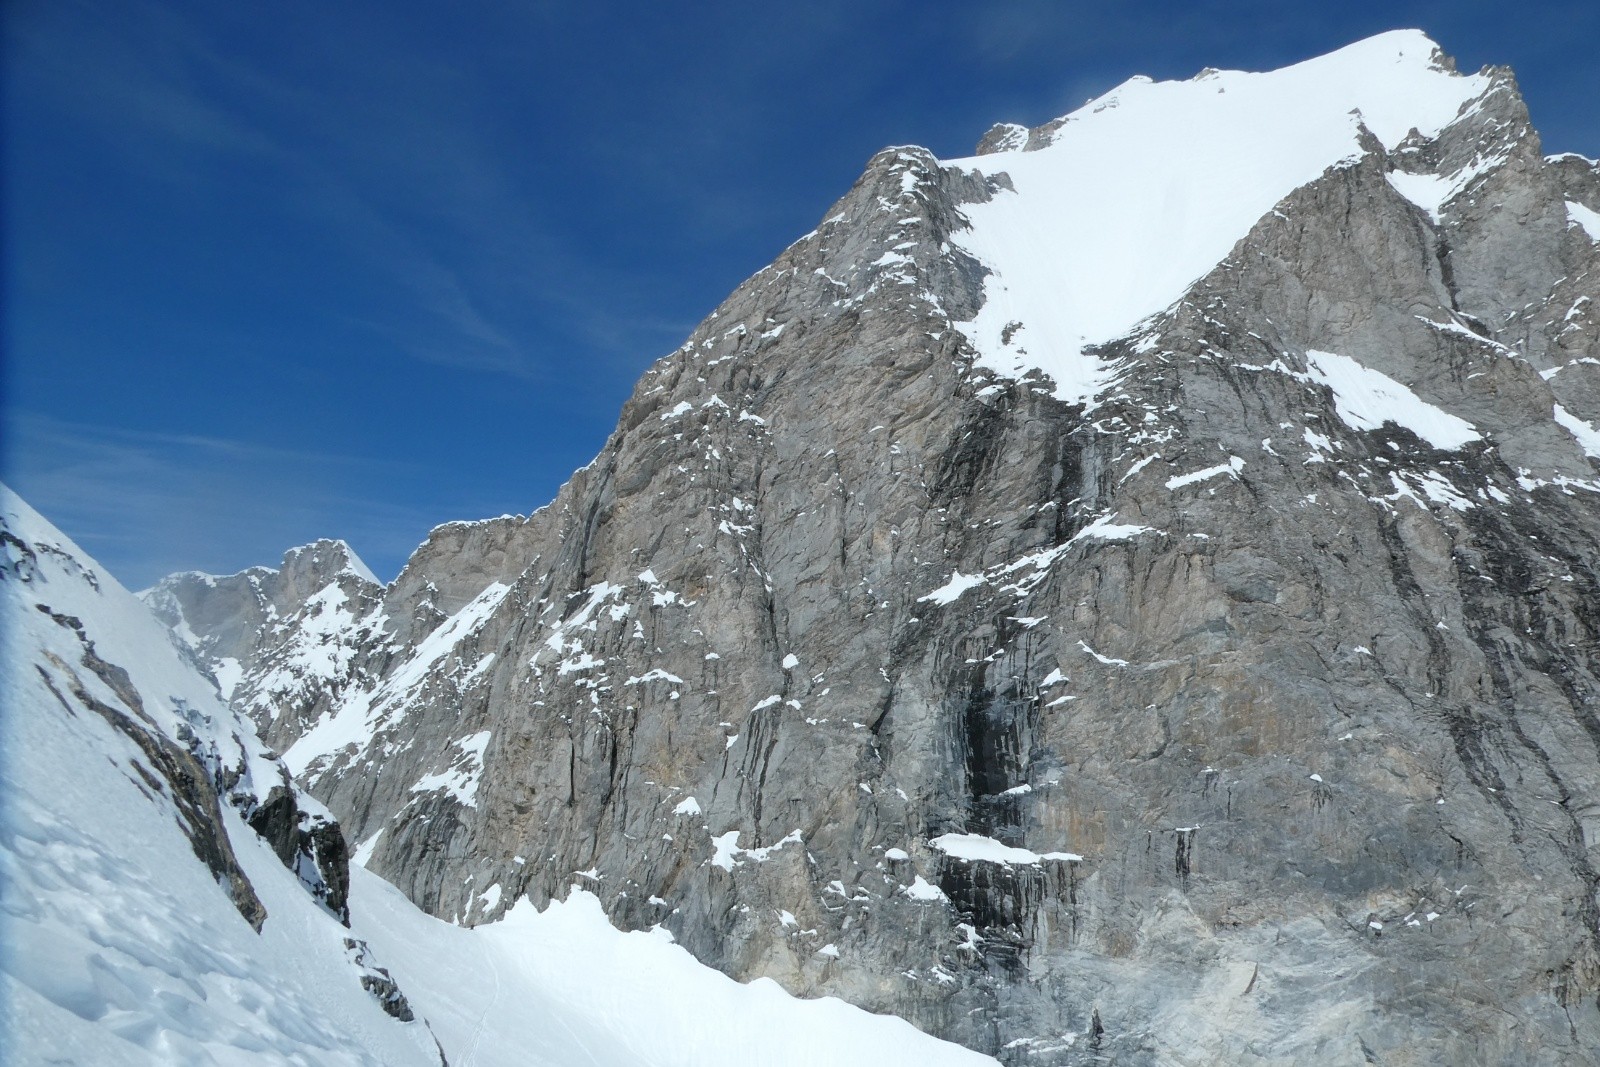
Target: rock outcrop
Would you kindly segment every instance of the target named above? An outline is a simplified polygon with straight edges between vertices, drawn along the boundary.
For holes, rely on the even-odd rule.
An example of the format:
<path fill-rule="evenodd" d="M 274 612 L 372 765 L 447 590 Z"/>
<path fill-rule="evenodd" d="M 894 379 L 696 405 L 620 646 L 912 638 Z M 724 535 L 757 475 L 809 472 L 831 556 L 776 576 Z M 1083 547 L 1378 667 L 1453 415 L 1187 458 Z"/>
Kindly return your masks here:
<path fill-rule="evenodd" d="M 1205 74 L 1178 86 L 1137 81 L 1044 128 L 995 127 L 972 159 L 943 163 L 921 148 L 886 149 L 821 224 L 744 285 L 638 384 L 603 452 L 533 515 L 440 527 L 386 590 L 340 569 L 270 591 L 260 574 L 164 583 L 202 656 L 239 662 L 235 698 L 372 857 L 369 865 L 431 912 L 466 924 L 493 921 L 512 901 L 592 888 L 621 926 L 663 925 L 700 958 L 742 979 L 767 974 L 797 993 L 833 994 L 1016 1063 L 1589 1062 L 1600 1036 L 1600 719 L 1596 719 L 1600 603 L 1600 165 L 1578 156 L 1545 157 L 1509 71 L 1460 77 L 1421 35 L 1402 32 L 1272 75 Z M 1259 89 L 1329 104 L 1314 131 L 1343 147 L 1264 201 L 1215 205 L 1251 219 L 1173 293 L 1112 331 L 1087 304 L 1052 326 L 1073 293 L 1026 278 L 1093 249 L 1027 245 L 1046 172 L 1087 139 L 1173 102 L 1196 122 Z M 1111 301 L 1173 256 L 1207 254 L 1189 216 L 1176 216 Z M 1168 175 L 1179 199 L 1189 161 L 1152 144 L 1119 163 L 1132 181 Z M 1351 116 L 1342 92 L 1373 82 L 1366 65 L 1419 91 Z M 1258 130 L 1273 160 L 1304 147 Z M 1250 185 L 1261 159 L 1209 181 Z M 1113 233 L 1104 271 L 1124 263 Z"/>

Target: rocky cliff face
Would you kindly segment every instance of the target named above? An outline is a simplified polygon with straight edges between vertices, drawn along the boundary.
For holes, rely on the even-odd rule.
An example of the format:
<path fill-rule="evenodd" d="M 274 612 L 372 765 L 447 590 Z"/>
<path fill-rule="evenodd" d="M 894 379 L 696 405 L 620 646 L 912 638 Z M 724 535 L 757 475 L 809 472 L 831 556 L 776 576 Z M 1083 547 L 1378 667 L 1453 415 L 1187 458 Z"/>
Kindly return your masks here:
<path fill-rule="evenodd" d="M 825 218 L 644 375 L 603 452 L 534 515 L 440 527 L 386 590 L 339 567 L 298 580 L 177 578 L 164 585 L 202 656 L 239 662 L 236 694 L 298 775 L 374 853 L 370 865 L 435 914 L 470 924 L 494 920 L 512 901 L 592 888 L 622 926 L 663 925 L 705 962 L 809 994 L 831 993 L 1014 1062 L 1586 1062 L 1600 1042 L 1600 726 L 1595 693 L 1600 616 L 1600 165 L 1578 156 L 1545 158 L 1508 70 L 1459 76 L 1421 35 L 1402 32 L 1270 76 L 1206 72 L 1187 84 L 1136 80 L 1045 128 L 996 127 L 973 159 L 944 162 L 915 147 L 884 150 Z"/>

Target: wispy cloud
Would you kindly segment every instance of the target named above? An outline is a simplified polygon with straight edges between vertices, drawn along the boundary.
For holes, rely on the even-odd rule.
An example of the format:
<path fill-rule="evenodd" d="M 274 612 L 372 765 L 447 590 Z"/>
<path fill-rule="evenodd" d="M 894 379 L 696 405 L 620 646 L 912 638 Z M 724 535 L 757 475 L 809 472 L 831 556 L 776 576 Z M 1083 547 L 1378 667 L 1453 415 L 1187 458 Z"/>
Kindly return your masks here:
<path fill-rule="evenodd" d="M 344 537 L 382 577 L 391 577 L 432 526 L 442 520 L 439 500 L 423 500 L 418 507 L 399 507 L 382 499 L 382 490 L 400 481 L 426 482 L 438 474 L 414 464 L 268 447 L 238 441 L 192 435 L 105 429 L 26 413 L 8 415 L 6 480 L 33 505 L 87 549 L 127 585 L 137 589 L 176 569 L 197 569 L 226 573 L 259 564 L 274 565 L 287 548 L 321 537 Z"/>

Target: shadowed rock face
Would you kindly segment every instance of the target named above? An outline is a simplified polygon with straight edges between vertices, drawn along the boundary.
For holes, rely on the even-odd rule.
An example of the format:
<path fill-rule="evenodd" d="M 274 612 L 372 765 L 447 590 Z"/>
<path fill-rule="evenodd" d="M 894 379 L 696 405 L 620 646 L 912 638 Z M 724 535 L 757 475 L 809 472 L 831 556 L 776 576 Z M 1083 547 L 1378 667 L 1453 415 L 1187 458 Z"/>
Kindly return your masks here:
<path fill-rule="evenodd" d="M 435 914 L 469 923 L 492 920 L 515 899 L 594 889 L 621 926 L 664 925 L 699 958 L 743 979 L 768 974 L 800 994 L 834 994 L 1015 1062 L 1584 1062 L 1600 1044 L 1600 747 L 1595 658 L 1600 631 L 1600 474 L 1578 440 L 1600 419 L 1600 253 L 1567 204 L 1600 210 L 1600 167 L 1576 156 L 1545 160 L 1509 72 L 1489 70 L 1487 91 L 1436 137 L 1365 149 L 1284 198 L 1180 301 L 1097 353 L 1118 369 L 1092 405 L 1063 403 L 1040 374 L 1003 378 L 981 368 L 960 329 L 984 302 L 986 267 L 955 248 L 970 207 L 1009 194 L 1008 182 L 909 148 L 883 151 L 819 226 L 749 281 L 640 382 L 605 450 L 533 516 L 440 527 L 397 579 L 326 639 L 350 652 L 338 683 L 306 681 L 282 707 L 258 706 L 292 768 L 374 854 L 369 865 Z M 1451 175 L 1493 160 L 1431 214 L 1399 193 L 1395 174 Z M 946 834 L 975 834 L 1033 859 L 972 859 L 933 843 Z M 1372 389 L 1416 401 L 1405 424 L 1362 415 Z M 1055 125 L 986 137 L 991 154 L 1048 143 Z M 286 661 L 244 651 L 244 693 Z M 1447 443 L 1430 429 L 1453 418 L 1471 426 Z"/>
<path fill-rule="evenodd" d="M 337 823 L 302 811 L 292 790 L 283 786 L 274 786 L 265 799 L 248 814 L 247 823 L 268 843 L 285 866 L 298 873 L 315 899 L 349 926 L 349 856 L 346 842 Z"/>

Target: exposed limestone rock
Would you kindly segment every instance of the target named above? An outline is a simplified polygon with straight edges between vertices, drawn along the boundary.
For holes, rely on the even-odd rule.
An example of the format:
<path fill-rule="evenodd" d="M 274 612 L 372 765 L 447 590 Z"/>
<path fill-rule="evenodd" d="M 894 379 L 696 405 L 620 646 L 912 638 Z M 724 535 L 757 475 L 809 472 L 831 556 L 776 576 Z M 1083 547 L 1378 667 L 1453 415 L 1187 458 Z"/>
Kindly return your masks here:
<path fill-rule="evenodd" d="M 344 944 L 348 956 L 354 966 L 359 970 L 362 987 L 378 1001 L 386 1013 L 403 1022 L 412 1022 L 415 1017 L 409 1003 L 388 970 L 373 963 L 370 958 L 370 950 L 366 942 L 345 937 Z"/>
<path fill-rule="evenodd" d="M 1117 370 L 1091 404 L 1063 404 L 1041 373 L 1004 379 L 981 367 L 960 329 L 983 305 L 986 267 L 952 247 L 972 206 L 1008 194 L 1008 183 L 909 147 L 883 151 L 820 225 L 742 287 L 639 383 L 604 451 L 533 516 L 441 527 L 386 592 L 331 577 L 305 603 L 348 602 L 339 672 L 248 682 L 237 696 L 287 749 L 286 761 L 372 853 L 370 866 L 438 916 L 492 922 L 512 901 L 592 888 L 622 926 L 664 925 L 697 957 L 743 979 L 767 974 L 797 993 L 836 995 L 1017 1063 L 1587 1062 L 1600 1042 L 1600 681 L 1600 472 L 1582 443 L 1600 422 L 1600 248 L 1565 205 L 1596 205 L 1600 166 L 1576 156 L 1545 159 L 1509 71 L 1487 70 L 1487 90 L 1434 138 L 1416 134 L 1389 150 L 1368 131 L 1360 152 L 1287 196 L 1178 302 L 1097 353 Z M 285 602 L 255 617 L 241 576 L 214 582 L 242 605 L 181 613 L 212 656 L 238 656 L 245 679 L 278 678 L 322 615 Z M 989 839 L 995 858 L 959 857 L 933 843 L 951 833 Z M 1411 422 L 1362 414 L 1361 388 L 1410 406 Z M 1015 151 L 1018 128 L 995 127 L 979 150 Z M 1026 133 L 1027 150 L 1047 147 L 1063 120 Z"/>
<path fill-rule="evenodd" d="M 286 784 L 272 787 L 265 801 L 253 806 L 246 821 L 272 848 L 284 865 L 298 874 L 314 897 L 348 926 L 349 858 L 347 845 L 338 824 L 324 814 L 304 811 L 304 799 Z"/>

